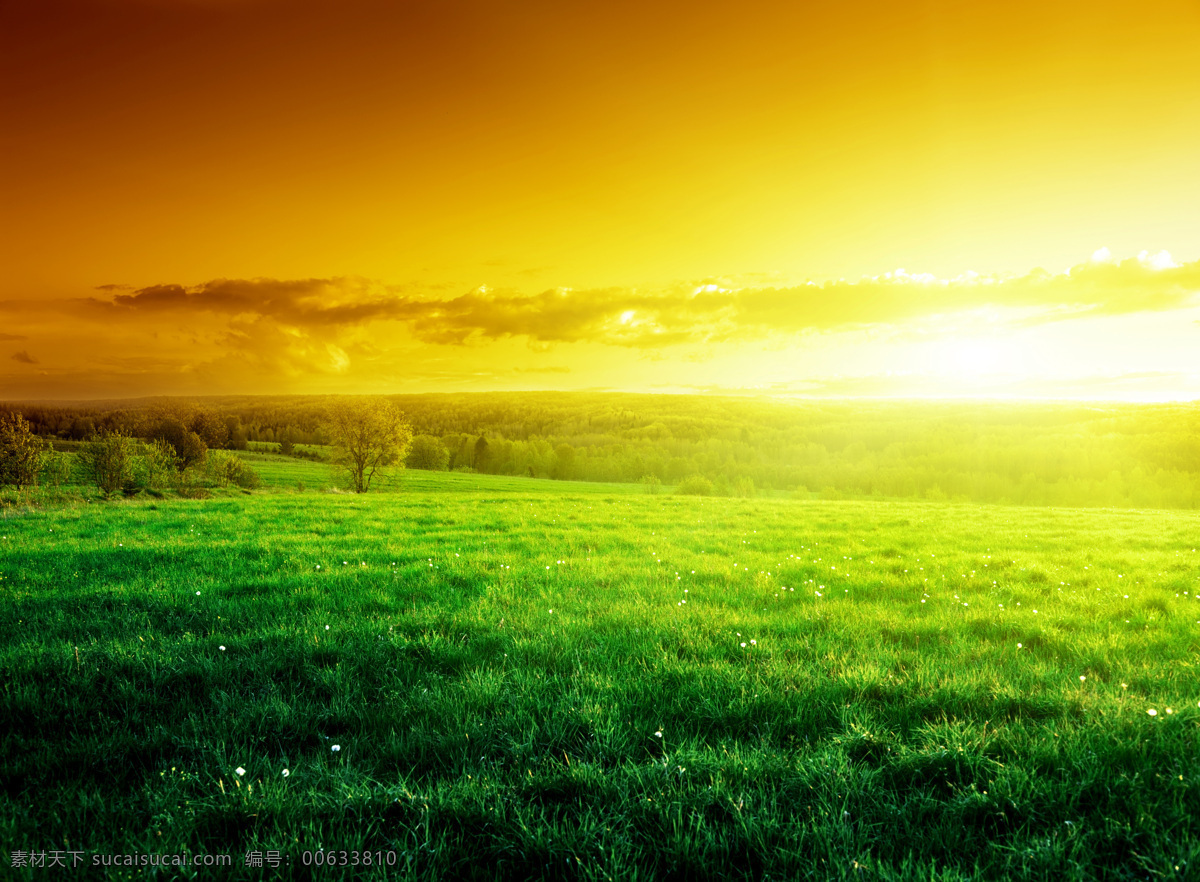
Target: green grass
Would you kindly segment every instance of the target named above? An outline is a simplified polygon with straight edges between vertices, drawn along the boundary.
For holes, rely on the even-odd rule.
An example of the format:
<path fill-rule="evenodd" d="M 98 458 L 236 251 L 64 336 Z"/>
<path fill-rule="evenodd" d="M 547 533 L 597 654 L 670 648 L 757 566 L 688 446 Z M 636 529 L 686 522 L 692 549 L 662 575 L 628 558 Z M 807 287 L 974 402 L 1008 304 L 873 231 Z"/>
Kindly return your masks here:
<path fill-rule="evenodd" d="M 285 874 L 329 878 L 382 877 L 377 868 L 304 868 L 303 854 L 320 848 L 395 852 L 388 878 L 577 878 L 1184 879 L 1200 877 L 1200 599 L 1200 516 L 1180 513 L 648 496 L 635 487 L 409 472 L 387 492 L 359 496 L 313 490 L 329 480 L 325 465 L 248 455 L 275 490 L 195 501 L 169 499 L 7 510 L 0 521 L 0 838 L 11 850 L 231 854 L 234 872 L 187 867 L 173 876 L 277 878 L 282 870 L 242 868 L 246 851 L 280 850 Z"/>

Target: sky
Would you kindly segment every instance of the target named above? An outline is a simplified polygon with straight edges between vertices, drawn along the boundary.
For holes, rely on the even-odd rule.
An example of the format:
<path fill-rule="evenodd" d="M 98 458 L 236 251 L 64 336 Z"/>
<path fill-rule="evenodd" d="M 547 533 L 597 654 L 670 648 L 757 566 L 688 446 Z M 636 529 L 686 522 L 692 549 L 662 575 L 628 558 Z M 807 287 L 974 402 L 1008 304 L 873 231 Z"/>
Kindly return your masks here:
<path fill-rule="evenodd" d="M 577 389 L 830 396 L 1200 400 L 1200 0 L 788 2 L 403 2 L 387 0 L 0 0 L 0 400 L 248 393 L 429 392 Z"/>

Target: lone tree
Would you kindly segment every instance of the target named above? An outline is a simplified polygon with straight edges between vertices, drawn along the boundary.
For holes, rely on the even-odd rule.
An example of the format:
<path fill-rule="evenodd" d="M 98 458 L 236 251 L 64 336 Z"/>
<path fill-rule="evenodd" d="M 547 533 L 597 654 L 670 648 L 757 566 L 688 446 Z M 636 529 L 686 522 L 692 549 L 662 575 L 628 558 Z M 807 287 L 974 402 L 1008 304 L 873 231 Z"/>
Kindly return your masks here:
<path fill-rule="evenodd" d="M 366 492 L 379 469 L 393 464 L 402 469 L 412 436 L 412 429 L 397 406 L 383 397 L 343 396 L 332 399 L 326 409 L 326 430 L 334 449 L 332 462 L 347 472 L 357 493 Z"/>
<path fill-rule="evenodd" d="M 9 412 L 0 415 L 0 486 L 12 485 L 19 489 L 33 485 L 36 481 L 41 466 L 44 447 L 44 443 L 32 431 L 29 424 L 19 412 Z"/>

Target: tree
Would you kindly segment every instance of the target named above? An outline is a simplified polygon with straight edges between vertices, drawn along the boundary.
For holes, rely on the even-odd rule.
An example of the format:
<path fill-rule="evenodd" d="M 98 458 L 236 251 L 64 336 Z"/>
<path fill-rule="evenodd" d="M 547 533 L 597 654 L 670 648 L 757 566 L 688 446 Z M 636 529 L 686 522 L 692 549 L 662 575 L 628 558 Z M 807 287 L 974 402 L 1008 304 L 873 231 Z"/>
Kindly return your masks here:
<path fill-rule="evenodd" d="M 328 404 L 326 412 L 326 429 L 333 447 L 333 463 L 347 472 L 356 493 L 366 492 L 375 476 L 381 468 L 392 465 L 402 468 L 412 437 L 412 430 L 399 408 L 383 397 L 355 396 L 338 396 Z"/>
<path fill-rule="evenodd" d="M 246 450 L 248 446 L 247 441 L 247 433 L 241 422 L 239 417 L 232 415 L 226 417 L 226 428 L 228 436 L 228 448 L 236 450 Z"/>
<path fill-rule="evenodd" d="M 138 444 L 134 439 L 118 432 L 111 432 L 95 437 L 80 447 L 78 455 L 88 476 L 106 498 L 118 490 L 134 487 L 133 467 Z"/>
<path fill-rule="evenodd" d="M 689 495 L 708 496 L 713 494 L 713 483 L 707 478 L 699 474 L 695 474 L 686 478 L 677 485 L 675 491 L 676 495 Z"/>
<path fill-rule="evenodd" d="M 477 471 L 482 472 L 486 471 L 490 463 L 491 459 L 488 443 L 485 437 L 481 435 L 476 442 L 474 446 L 472 461 L 472 465 Z"/>
<path fill-rule="evenodd" d="M 551 477 L 561 480 L 569 480 L 574 476 L 575 460 L 575 449 L 569 445 L 564 443 L 558 445 L 555 449 L 555 463 Z"/>
<path fill-rule="evenodd" d="M 90 417 L 77 417 L 72 420 L 69 431 L 69 437 L 74 440 L 85 440 L 91 437 L 95 432 L 95 425 L 94 420 Z"/>
<path fill-rule="evenodd" d="M 71 478 L 71 462 L 69 453 L 57 452 L 51 449 L 47 451 L 43 457 L 42 466 L 42 480 L 44 485 L 52 486 L 57 489 Z"/>
<path fill-rule="evenodd" d="M 142 444 L 135 469 L 139 481 L 148 489 L 156 491 L 166 488 L 170 476 L 178 471 L 178 459 L 172 446 L 162 439 Z"/>
<path fill-rule="evenodd" d="M 424 470 L 446 470 L 449 462 L 449 453 L 445 447 L 439 439 L 428 435 L 417 435 L 412 440 L 406 459 L 406 467 Z"/>
<path fill-rule="evenodd" d="M 204 444 L 206 449 L 221 449 L 226 446 L 230 437 L 229 426 L 215 411 L 203 409 L 192 413 L 187 427 L 191 432 L 195 433 Z"/>
<path fill-rule="evenodd" d="M 9 412 L 0 416 L 0 485 L 12 485 L 20 489 L 35 484 L 41 467 L 44 444 L 32 431 L 30 425 L 21 413 Z"/>
<path fill-rule="evenodd" d="M 461 441 L 456 451 L 451 455 L 450 464 L 450 468 L 456 471 L 465 468 L 472 468 L 474 448 L 470 440 L 469 436 L 462 436 Z"/>
<path fill-rule="evenodd" d="M 207 454 L 207 445 L 197 433 L 187 428 L 182 421 L 177 418 L 168 416 L 160 420 L 150 432 L 150 439 L 167 443 L 175 451 L 177 468 L 181 471 L 191 466 L 203 463 Z"/>

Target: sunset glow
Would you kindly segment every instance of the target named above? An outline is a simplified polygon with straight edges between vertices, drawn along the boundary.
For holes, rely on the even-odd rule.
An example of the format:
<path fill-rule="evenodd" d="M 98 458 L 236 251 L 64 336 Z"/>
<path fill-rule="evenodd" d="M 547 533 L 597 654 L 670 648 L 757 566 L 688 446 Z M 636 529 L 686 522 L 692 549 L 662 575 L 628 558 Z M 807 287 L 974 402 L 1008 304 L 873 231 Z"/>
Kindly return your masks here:
<path fill-rule="evenodd" d="M 1200 7 L 1195 3 L 798 3 L 512 4 L 291 0 L 48 0 L 0 8 L 0 399 L 83 398 L 168 394 L 586 389 L 756 392 L 803 396 L 1200 399 L 1200 181 L 1194 154 L 1200 131 Z"/>

